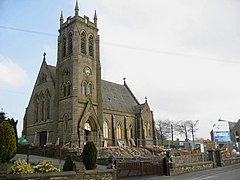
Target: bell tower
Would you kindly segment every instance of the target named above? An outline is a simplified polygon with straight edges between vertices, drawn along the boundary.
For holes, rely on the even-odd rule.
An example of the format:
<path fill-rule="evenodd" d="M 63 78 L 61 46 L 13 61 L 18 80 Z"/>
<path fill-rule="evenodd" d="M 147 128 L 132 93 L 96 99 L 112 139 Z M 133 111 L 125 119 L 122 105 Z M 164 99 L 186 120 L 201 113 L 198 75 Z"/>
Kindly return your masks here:
<path fill-rule="evenodd" d="M 97 15 L 95 10 L 93 22 L 89 20 L 89 17 L 85 16 L 81 17 L 79 14 L 79 8 L 78 1 L 76 0 L 75 13 L 73 17 L 69 16 L 64 22 L 63 12 L 61 12 L 60 19 L 60 24 L 58 40 L 58 49 L 56 71 L 56 99 L 55 104 L 57 108 L 56 117 L 57 128 L 58 135 L 63 143 L 70 142 L 77 145 L 80 141 L 79 126 L 84 116 L 88 118 L 85 111 L 87 106 L 91 105 L 93 113 L 95 117 L 95 124 L 102 125 L 102 106 L 101 83 L 101 68 L 99 54 L 99 38 L 97 24 Z"/>

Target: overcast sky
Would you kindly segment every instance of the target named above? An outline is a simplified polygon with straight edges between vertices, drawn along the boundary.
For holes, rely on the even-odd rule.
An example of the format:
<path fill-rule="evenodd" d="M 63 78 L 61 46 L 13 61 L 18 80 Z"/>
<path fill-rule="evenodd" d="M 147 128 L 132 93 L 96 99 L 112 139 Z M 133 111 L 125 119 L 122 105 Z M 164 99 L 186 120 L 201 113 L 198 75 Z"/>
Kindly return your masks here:
<path fill-rule="evenodd" d="M 103 79 L 122 84 L 124 76 L 128 85 L 139 101 L 143 104 L 145 96 L 154 114 L 155 120 L 168 119 L 172 121 L 187 120 L 199 120 L 199 129 L 196 137 L 208 138 L 213 125 L 219 118 L 235 122 L 240 118 L 240 10 L 240 0 L 234 0 L 134 0 L 125 1 L 121 0 L 80 0 L 79 4 L 81 17 L 86 14 L 92 21 L 95 9 L 97 12 L 101 51 L 102 75 Z M 63 9 L 64 19 L 74 15 L 75 0 L 40 0 L 36 1 L 24 0 L 0 0 L 0 106 L 9 118 L 19 119 L 18 127 L 19 135 L 22 128 L 23 118 L 42 60 L 42 53 L 47 52 L 47 64 L 56 65 L 57 39 L 60 13 Z"/>

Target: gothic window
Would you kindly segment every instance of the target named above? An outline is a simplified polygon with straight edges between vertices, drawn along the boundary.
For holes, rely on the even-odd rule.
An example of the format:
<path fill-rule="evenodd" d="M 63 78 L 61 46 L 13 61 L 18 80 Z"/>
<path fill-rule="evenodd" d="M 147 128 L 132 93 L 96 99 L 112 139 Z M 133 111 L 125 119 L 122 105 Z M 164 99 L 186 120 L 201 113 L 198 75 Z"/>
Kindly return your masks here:
<path fill-rule="evenodd" d="M 151 127 L 150 123 L 147 124 L 148 132 L 148 136 L 151 136 Z"/>
<path fill-rule="evenodd" d="M 133 129 L 131 124 L 129 127 L 129 137 L 132 138 L 133 138 Z"/>
<path fill-rule="evenodd" d="M 71 93 L 71 83 L 69 81 L 67 84 L 67 90 L 66 94 L 68 97 Z"/>
<path fill-rule="evenodd" d="M 146 138 L 147 134 L 147 123 L 145 123 L 144 126 L 144 135 Z"/>
<path fill-rule="evenodd" d="M 65 84 L 63 84 L 63 97 L 66 97 L 67 95 L 67 88 Z"/>
<path fill-rule="evenodd" d="M 63 42 L 63 47 L 62 51 L 63 53 L 63 57 L 67 56 L 66 55 L 66 37 L 64 35 L 63 40 L 62 44 Z"/>
<path fill-rule="evenodd" d="M 69 74 L 69 73 L 68 69 L 65 69 L 64 74 L 66 76 L 70 75 Z"/>
<path fill-rule="evenodd" d="M 45 102 L 46 114 L 45 112 L 46 116 L 46 120 L 49 119 L 50 119 L 50 95 L 48 89 L 45 94 Z"/>
<path fill-rule="evenodd" d="M 48 97 L 46 102 L 47 104 L 46 103 L 47 108 L 46 111 L 47 119 L 50 119 L 50 97 Z"/>
<path fill-rule="evenodd" d="M 72 52 L 72 47 L 73 49 L 72 42 L 73 44 L 72 37 L 72 33 L 70 31 L 68 39 L 69 43 L 69 47 L 68 45 L 69 49 L 69 54 L 73 53 Z"/>
<path fill-rule="evenodd" d="M 42 97 L 41 104 L 41 121 L 44 121 L 44 99 Z"/>
<path fill-rule="evenodd" d="M 103 126 L 103 134 L 104 138 L 108 138 L 109 134 L 108 136 L 108 125 L 106 121 L 104 121 Z"/>
<path fill-rule="evenodd" d="M 122 130 L 120 122 L 117 126 L 116 133 L 116 138 L 118 139 L 122 139 Z"/>
<path fill-rule="evenodd" d="M 82 85 L 81 90 L 82 88 L 82 95 L 85 96 L 86 94 L 86 82 L 83 82 Z"/>
<path fill-rule="evenodd" d="M 82 32 L 81 35 L 81 53 L 86 54 L 86 36 L 85 32 Z"/>
<path fill-rule="evenodd" d="M 34 102 L 34 122 L 38 122 L 38 112 L 39 104 L 39 100 L 38 96 L 36 96 Z"/>
<path fill-rule="evenodd" d="M 92 95 L 92 85 L 93 84 L 89 83 L 87 89 L 87 95 L 91 97 Z"/>
<path fill-rule="evenodd" d="M 44 97 L 42 93 L 40 95 L 40 121 L 43 121 L 44 119 Z"/>
<path fill-rule="evenodd" d="M 93 57 L 94 55 L 94 49 L 93 36 L 91 36 L 93 35 L 89 36 L 88 42 L 89 48 L 89 56 Z"/>

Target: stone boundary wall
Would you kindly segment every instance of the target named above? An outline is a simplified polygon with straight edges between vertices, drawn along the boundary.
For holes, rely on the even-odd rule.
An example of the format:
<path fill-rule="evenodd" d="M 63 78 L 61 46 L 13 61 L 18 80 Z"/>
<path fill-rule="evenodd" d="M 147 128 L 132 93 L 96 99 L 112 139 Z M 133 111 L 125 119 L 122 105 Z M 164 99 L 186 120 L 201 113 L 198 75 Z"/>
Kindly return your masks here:
<path fill-rule="evenodd" d="M 233 164 L 240 163 L 240 157 L 233 157 L 229 158 L 223 158 L 222 161 L 222 166 L 225 166 Z"/>
<path fill-rule="evenodd" d="M 24 174 L 18 174 L 20 175 L 15 174 L 11 174 L 7 175 L 6 179 L 23 180 L 30 180 L 28 179 L 35 180 L 60 180 L 58 179 L 65 180 L 108 180 L 117 180 L 116 170 L 111 169 L 108 169 L 104 170 L 86 170 L 82 173 L 78 173 L 74 171 L 58 172 L 46 173 L 42 173 Z"/>
<path fill-rule="evenodd" d="M 170 175 L 176 175 L 186 173 L 197 171 L 208 169 L 214 168 L 213 167 L 213 162 L 211 161 L 208 161 L 204 162 L 191 163 L 185 164 L 176 164 L 175 168 L 171 169 L 170 171 Z"/>

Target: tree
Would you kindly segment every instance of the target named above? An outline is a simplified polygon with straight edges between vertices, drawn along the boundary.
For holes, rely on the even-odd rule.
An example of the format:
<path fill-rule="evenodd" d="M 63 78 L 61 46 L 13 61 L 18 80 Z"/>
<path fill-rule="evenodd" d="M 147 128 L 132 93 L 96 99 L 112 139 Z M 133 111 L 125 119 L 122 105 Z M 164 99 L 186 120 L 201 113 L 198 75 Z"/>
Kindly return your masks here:
<path fill-rule="evenodd" d="M 65 162 L 63 167 L 63 171 L 73 171 L 74 164 L 71 156 L 69 154 L 67 157 L 66 155 Z"/>
<path fill-rule="evenodd" d="M 197 127 L 199 120 L 188 120 L 184 121 L 181 121 L 177 122 L 176 129 L 177 132 L 181 135 L 185 134 L 183 135 L 185 136 L 185 140 L 187 143 L 189 139 L 188 134 L 191 133 L 193 141 L 194 146 L 195 148 L 195 139 L 194 135 L 198 129 Z"/>
<path fill-rule="evenodd" d="M 4 122 L 0 123 L 0 162 L 7 162 L 12 158 L 15 156 L 16 152 L 16 146 L 15 133 L 13 128 L 11 124 L 7 121 L 2 121 Z"/>
<path fill-rule="evenodd" d="M 185 136 L 185 140 L 187 143 L 189 139 L 188 138 L 188 130 L 187 125 L 188 127 L 188 121 L 178 121 L 176 124 L 176 130 L 180 135 L 184 135 Z"/>
<path fill-rule="evenodd" d="M 174 123 L 172 121 L 168 120 L 158 120 L 157 125 L 157 130 L 161 140 L 161 144 L 163 145 L 163 140 L 171 137 L 173 142 L 173 129 Z"/>
<path fill-rule="evenodd" d="M 18 120 L 15 121 L 13 118 L 9 119 L 11 118 L 7 118 L 6 113 L 2 111 L 0 113 L 0 123 L 5 122 L 3 121 L 8 121 L 12 126 L 14 130 L 15 134 L 16 144 L 16 146 L 18 142 L 17 127 Z"/>
<path fill-rule="evenodd" d="M 197 126 L 199 122 L 199 120 L 194 120 L 196 121 L 190 120 L 189 123 L 190 128 L 189 126 L 189 128 L 192 134 L 193 144 L 195 149 L 195 138 L 194 134 L 196 133 L 198 129 Z"/>
<path fill-rule="evenodd" d="M 83 149 L 83 155 L 82 153 L 83 163 L 84 165 L 87 170 L 90 170 L 95 168 L 96 167 L 97 157 L 97 149 L 95 145 L 92 141 L 88 141 L 85 145 Z"/>

